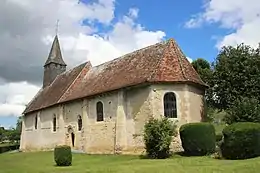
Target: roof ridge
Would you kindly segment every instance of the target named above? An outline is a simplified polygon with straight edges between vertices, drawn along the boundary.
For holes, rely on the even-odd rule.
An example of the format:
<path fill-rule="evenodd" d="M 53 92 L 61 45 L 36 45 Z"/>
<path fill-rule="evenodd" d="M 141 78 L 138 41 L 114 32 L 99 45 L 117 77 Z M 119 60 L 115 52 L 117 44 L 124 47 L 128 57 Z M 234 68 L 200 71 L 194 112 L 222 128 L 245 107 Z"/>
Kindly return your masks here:
<path fill-rule="evenodd" d="M 81 64 L 74 68 L 74 69 L 83 65 L 85 66 L 81 69 L 81 71 L 80 72 L 71 83 L 64 93 L 63 93 L 57 102 L 57 103 L 61 103 L 60 102 L 63 98 L 63 97 L 72 86 L 76 81 L 78 78 L 82 73 L 82 72 L 87 65 L 91 65 L 90 62 L 91 61 L 86 61 L 88 62 L 85 62 Z"/>
<path fill-rule="evenodd" d="M 170 40 L 163 41 L 166 43 L 166 46 L 163 51 L 162 56 L 158 62 L 158 65 L 157 63 L 156 67 L 154 71 L 149 78 L 148 81 L 151 81 L 153 78 L 154 80 L 154 78 L 157 74 L 157 73 L 159 70 L 159 68 L 163 59 L 167 49 L 168 49 L 169 44 L 172 38 L 168 39 Z"/>
<path fill-rule="evenodd" d="M 184 78 L 184 79 L 189 80 L 189 78 L 187 78 L 183 69 L 183 67 L 182 60 L 179 58 L 181 58 L 182 55 L 183 57 L 183 52 L 177 47 L 179 47 L 177 43 L 172 39 L 171 42 L 173 46 L 175 53 L 177 53 L 177 51 L 180 51 L 181 55 L 180 53 L 181 56 L 179 57 L 180 56 L 177 56 L 179 63 L 182 74 Z M 180 50 L 175 50 L 178 49 Z"/>

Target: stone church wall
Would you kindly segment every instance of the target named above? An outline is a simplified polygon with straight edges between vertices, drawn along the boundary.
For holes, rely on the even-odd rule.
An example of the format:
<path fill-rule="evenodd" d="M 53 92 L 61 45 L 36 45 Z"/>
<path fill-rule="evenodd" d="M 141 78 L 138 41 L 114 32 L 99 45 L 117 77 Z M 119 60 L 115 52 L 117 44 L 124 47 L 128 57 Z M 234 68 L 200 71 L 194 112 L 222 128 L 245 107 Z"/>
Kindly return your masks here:
<path fill-rule="evenodd" d="M 52 148 L 58 144 L 63 144 L 72 145 L 71 132 L 75 133 L 74 149 L 82 150 L 88 153 L 108 153 L 139 154 L 144 151 L 144 145 L 142 136 L 145 122 L 151 117 L 159 118 L 163 117 L 164 113 L 163 96 L 168 92 L 174 92 L 177 100 L 177 118 L 171 120 L 176 121 L 179 127 L 183 124 L 190 122 L 196 122 L 201 121 L 202 104 L 203 106 L 202 98 L 203 92 L 195 87 L 184 84 L 155 84 L 155 85 L 139 87 L 133 87 L 99 95 L 97 96 L 76 101 L 50 108 L 31 114 L 25 116 L 25 120 L 23 124 L 24 130 L 22 136 L 21 148 L 25 150 L 42 150 Z M 96 104 L 100 101 L 103 103 L 104 121 L 97 122 Z M 52 118 L 55 113 L 58 119 L 57 124 L 57 132 L 52 132 Z M 180 140 L 178 136 L 173 142 L 172 146 L 175 150 L 181 148 Z M 39 117 L 38 124 L 38 128 L 34 130 L 34 118 L 37 113 Z M 79 132 L 78 125 L 78 117 L 82 116 L 82 124 L 83 128 Z"/>
<path fill-rule="evenodd" d="M 60 128 L 60 124 L 61 125 L 63 120 L 60 120 L 59 112 L 59 108 L 57 107 L 52 107 L 54 108 L 45 109 L 41 111 L 35 113 L 29 114 L 24 117 L 23 126 L 24 129 L 22 133 L 21 149 L 24 150 L 44 150 L 53 149 L 57 144 L 61 144 L 64 143 L 64 129 Z M 53 117 L 55 113 L 57 117 L 57 129 L 55 133 L 53 130 Z M 35 129 L 35 118 L 37 114 L 37 129 Z"/>
<path fill-rule="evenodd" d="M 110 92 L 112 93 L 108 93 L 93 97 L 85 100 L 85 105 L 83 109 L 83 113 L 87 116 L 83 116 L 85 117 L 85 127 L 84 125 L 85 133 L 85 150 L 89 153 L 114 153 L 115 147 L 115 130 L 116 128 L 115 124 L 117 116 L 118 98 L 118 92 Z M 96 104 L 100 101 L 103 103 L 104 121 L 97 121 L 97 117 Z"/>
<path fill-rule="evenodd" d="M 164 96 L 167 92 L 171 92 L 175 93 L 176 97 L 177 105 L 177 118 L 170 119 L 177 124 L 177 131 L 179 131 L 179 127 L 184 124 L 186 123 L 195 122 L 200 122 L 202 119 L 201 115 L 203 107 L 203 94 L 204 94 L 202 90 L 187 84 L 155 84 L 157 85 L 152 85 L 151 90 L 151 95 L 153 116 L 157 118 L 159 118 L 163 117 L 164 113 L 164 109 L 163 100 Z M 172 150 L 177 151 L 178 151 L 182 150 L 180 138 L 178 133 L 176 139 L 175 137 L 172 143 Z"/>
<path fill-rule="evenodd" d="M 83 132 L 79 131 L 78 124 L 78 119 L 80 115 L 82 118 L 82 101 L 76 101 L 74 102 L 64 104 L 63 109 L 63 113 L 65 128 L 65 132 L 64 134 L 66 139 L 66 144 L 69 145 L 75 149 L 80 150 L 82 149 L 82 139 L 83 141 L 82 133 Z M 74 133 L 75 137 L 74 138 L 74 148 L 72 144 L 71 133 Z M 71 129 L 72 131 L 69 130 Z M 82 123 L 84 123 L 83 121 Z"/>

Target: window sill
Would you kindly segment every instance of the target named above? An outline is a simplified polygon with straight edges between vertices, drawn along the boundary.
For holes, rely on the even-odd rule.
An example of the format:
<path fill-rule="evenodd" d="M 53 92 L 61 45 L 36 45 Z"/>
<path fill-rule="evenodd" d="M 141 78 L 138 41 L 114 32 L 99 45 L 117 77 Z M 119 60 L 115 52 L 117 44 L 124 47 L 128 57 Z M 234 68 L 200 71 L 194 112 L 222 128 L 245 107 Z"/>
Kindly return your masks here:
<path fill-rule="evenodd" d="M 173 122 L 176 123 L 180 120 L 177 118 L 167 118 L 168 120 Z"/>

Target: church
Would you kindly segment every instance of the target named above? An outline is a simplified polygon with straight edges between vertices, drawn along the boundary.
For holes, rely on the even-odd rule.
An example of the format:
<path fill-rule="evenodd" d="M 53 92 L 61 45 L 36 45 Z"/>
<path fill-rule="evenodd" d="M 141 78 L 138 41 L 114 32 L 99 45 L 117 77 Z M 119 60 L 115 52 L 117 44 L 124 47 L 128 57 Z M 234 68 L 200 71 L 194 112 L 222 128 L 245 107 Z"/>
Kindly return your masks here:
<path fill-rule="evenodd" d="M 44 74 L 42 87 L 35 96 L 28 104 L 23 113 L 22 129 L 20 145 L 20 151 L 36 151 L 51 150 L 58 145 L 70 145 L 72 149 L 94 154 L 103 154 L 116 153 L 129 154 L 140 153 L 144 151 L 144 142 L 142 137 L 145 123 L 150 117 L 157 118 L 166 117 L 175 122 L 180 126 L 185 123 L 198 122 L 203 119 L 203 104 L 205 90 L 207 86 L 201 79 L 184 54 L 174 39 L 170 39 L 132 52 L 97 66 L 92 66 L 91 62 L 87 61 L 70 70 L 66 70 L 66 64 L 62 56 L 58 37 L 56 34 L 49 55 L 44 66 Z M 173 145 L 180 145 L 177 138 Z"/>

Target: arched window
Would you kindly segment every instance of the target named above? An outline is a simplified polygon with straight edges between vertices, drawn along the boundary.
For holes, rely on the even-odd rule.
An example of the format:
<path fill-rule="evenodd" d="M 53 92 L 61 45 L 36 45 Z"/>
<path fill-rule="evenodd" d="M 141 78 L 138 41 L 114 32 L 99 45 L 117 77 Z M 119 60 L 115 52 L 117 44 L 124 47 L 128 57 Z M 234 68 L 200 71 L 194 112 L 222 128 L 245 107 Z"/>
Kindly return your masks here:
<path fill-rule="evenodd" d="M 37 129 L 38 125 L 38 118 L 36 114 L 35 119 L 35 129 Z"/>
<path fill-rule="evenodd" d="M 96 105 L 97 117 L 97 121 L 103 121 L 104 120 L 103 113 L 103 103 L 99 101 L 99 103 L 98 101 Z"/>
<path fill-rule="evenodd" d="M 54 114 L 53 119 L 53 131 L 55 132 L 57 128 L 57 121 L 56 114 Z"/>
<path fill-rule="evenodd" d="M 78 119 L 78 131 L 81 131 L 82 129 L 82 118 L 79 114 Z"/>
<path fill-rule="evenodd" d="M 164 116 L 167 118 L 177 118 L 177 113 L 176 98 L 175 94 L 172 92 L 168 92 L 170 93 L 166 93 L 164 96 Z"/>

